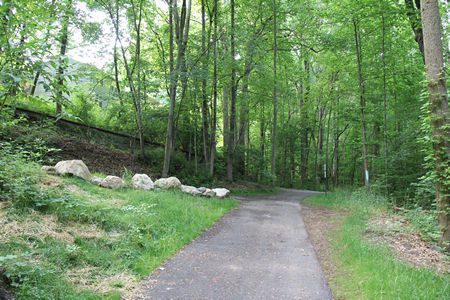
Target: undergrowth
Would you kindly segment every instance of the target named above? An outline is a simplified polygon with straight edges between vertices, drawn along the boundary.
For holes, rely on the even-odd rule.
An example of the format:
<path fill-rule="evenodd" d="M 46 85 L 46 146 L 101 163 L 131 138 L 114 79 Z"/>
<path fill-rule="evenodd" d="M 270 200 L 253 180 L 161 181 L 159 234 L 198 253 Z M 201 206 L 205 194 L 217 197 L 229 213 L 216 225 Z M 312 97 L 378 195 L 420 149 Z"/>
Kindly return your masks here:
<path fill-rule="evenodd" d="M 41 174 L 38 165 L 26 159 L 24 154 L 3 143 L 0 152 L 0 228 L 0 267 L 4 267 L 7 283 L 18 299 L 118 299 L 153 269 L 200 233 L 236 204 L 231 198 L 223 199 L 194 197 L 177 190 L 162 190 L 146 191 L 124 188 L 115 190 L 105 189 L 79 178 L 71 177 L 60 178 Z"/>
<path fill-rule="evenodd" d="M 375 244 L 363 238 L 367 225 L 367 221 L 373 214 L 388 211 L 388 201 L 382 196 L 371 194 L 361 189 L 353 193 L 341 191 L 317 195 L 304 199 L 309 203 L 323 205 L 334 208 L 342 208 L 348 211 L 349 215 L 344 221 L 341 229 L 331 237 L 332 243 L 331 260 L 337 268 L 336 276 L 330 280 L 331 285 L 334 295 L 337 299 L 446 299 L 450 293 L 450 280 L 447 276 L 426 268 L 418 268 L 398 260 L 393 252 L 385 246 Z"/>

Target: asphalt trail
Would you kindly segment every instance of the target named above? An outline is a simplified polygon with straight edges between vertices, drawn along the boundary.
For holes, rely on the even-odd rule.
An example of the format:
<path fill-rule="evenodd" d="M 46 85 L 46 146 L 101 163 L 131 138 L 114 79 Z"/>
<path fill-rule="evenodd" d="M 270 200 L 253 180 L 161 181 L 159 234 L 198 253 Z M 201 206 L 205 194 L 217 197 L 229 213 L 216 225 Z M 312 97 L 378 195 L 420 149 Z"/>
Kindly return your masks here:
<path fill-rule="evenodd" d="M 331 293 L 320 267 L 318 260 L 308 237 L 300 212 L 300 201 L 315 192 L 283 189 L 279 194 L 261 197 L 236 197 L 241 203 L 239 207 L 219 220 L 210 228 L 151 273 L 140 285 L 137 292 L 132 299 L 304 299 L 332 299 Z"/>

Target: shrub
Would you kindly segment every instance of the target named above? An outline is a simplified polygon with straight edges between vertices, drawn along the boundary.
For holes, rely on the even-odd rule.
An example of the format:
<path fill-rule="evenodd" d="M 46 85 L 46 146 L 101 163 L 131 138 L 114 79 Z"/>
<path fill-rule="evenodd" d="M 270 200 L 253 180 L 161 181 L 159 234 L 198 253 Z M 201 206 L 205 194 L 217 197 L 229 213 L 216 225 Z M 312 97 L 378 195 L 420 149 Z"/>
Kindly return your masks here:
<path fill-rule="evenodd" d="M 51 190 L 41 189 L 35 183 L 43 176 L 35 163 L 25 159 L 27 152 L 22 149 L 15 149 L 10 142 L 0 142 L 0 201 L 8 200 L 15 208 L 24 208 L 28 207 L 35 208 L 39 208 L 46 207 L 51 199 Z"/>

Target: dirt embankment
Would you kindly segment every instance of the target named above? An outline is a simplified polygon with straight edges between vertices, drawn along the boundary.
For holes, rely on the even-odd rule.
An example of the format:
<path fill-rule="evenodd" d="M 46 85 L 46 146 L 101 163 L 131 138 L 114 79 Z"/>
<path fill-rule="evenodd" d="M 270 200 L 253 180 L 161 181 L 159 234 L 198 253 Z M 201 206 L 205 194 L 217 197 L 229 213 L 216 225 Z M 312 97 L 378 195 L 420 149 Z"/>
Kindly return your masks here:
<path fill-rule="evenodd" d="M 150 175 L 154 175 L 149 166 L 135 159 L 133 154 L 126 152 L 112 149 L 108 147 L 87 142 L 80 139 L 76 139 L 63 136 L 50 139 L 52 144 L 55 148 L 62 149 L 56 155 L 58 160 L 82 159 L 89 168 L 91 172 L 100 172 L 109 175 L 121 176 L 126 170 L 133 174 L 136 173 L 144 173 Z"/>

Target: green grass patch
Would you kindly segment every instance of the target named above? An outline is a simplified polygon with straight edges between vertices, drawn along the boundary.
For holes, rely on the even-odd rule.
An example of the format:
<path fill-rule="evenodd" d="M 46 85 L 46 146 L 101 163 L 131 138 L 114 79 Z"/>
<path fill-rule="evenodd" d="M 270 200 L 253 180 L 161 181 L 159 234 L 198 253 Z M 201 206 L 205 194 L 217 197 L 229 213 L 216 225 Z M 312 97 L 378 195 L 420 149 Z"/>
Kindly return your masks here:
<path fill-rule="evenodd" d="M 333 235 L 331 260 L 337 268 L 335 278 L 331 278 L 330 282 L 335 298 L 340 299 L 447 299 L 450 294 L 450 281 L 449 277 L 429 269 L 415 267 L 397 259 L 393 251 L 384 246 L 376 244 L 364 238 L 368 218 L 378 211 L 387 209 L 387 202 L 383 197 L 372 195 L 360 190 L 353 193 L 342 191 L 316 195 L 310 197 L 304 200 L 309 203 L 334 207 L 345 208 L 349 213 L 338 233 Z"/>
<path fill-rule="evenodd" d="M 153 269 L 198 235 L 229 210 L 238 204 L 230 198 L 225 199 L 194 197 L 177 190 L 163 190 L 145 191 L 126 188 L 114 190 L 103 188 L 75 177 L 64 177 L 62 183 L 54 187 L 43 186 L 31 189 L 31 195 L 26 188 L 20 194 L 14 193 L 16 186 L 9 186 L 9 194 L 4 194 L 4 201 L 0 210 L 0 224 L 2 228 L 0 235 L 0 266 L 4 267 L 8 278 L 16 296 L 21 299 L 120 299 L 121 295 L 133 286 Z M 34 197 L 36 192 L 41 194 L 39 202 L 28 200 L 28 197 Z M 31 186 L 31 179 L 25 183 Z M 5 199 L 11 196 L 15 199 Z"/>

